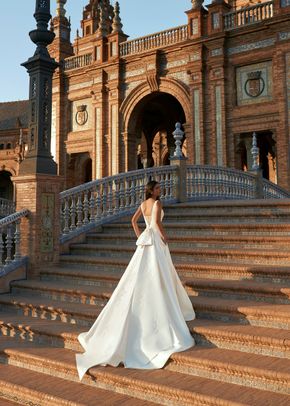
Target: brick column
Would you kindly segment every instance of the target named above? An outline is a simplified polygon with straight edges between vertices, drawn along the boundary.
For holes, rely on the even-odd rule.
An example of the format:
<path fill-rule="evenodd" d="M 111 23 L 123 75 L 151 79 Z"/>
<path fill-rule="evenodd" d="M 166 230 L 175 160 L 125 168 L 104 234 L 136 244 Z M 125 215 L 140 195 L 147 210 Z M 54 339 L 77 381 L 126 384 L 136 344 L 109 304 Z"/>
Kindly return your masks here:
<path fill-rule="evenodd" d="M 28 277 L 33 278 L 38 277 L 41 267 L 52 265 L 57 263 L 59 258 L 60 244 L 60 200 L 59 195 L 61 190 L 63 190 L 64 178 L 57 175 L 37 174 L 12 177 L 15 186 L 16 202 L 16 210 L 18 211 L 24 208 L 29 208 L 30 212 L 28 220 L 21 222 L 21 253 L 28 256 L 29 260 L 28 269 Z"/>

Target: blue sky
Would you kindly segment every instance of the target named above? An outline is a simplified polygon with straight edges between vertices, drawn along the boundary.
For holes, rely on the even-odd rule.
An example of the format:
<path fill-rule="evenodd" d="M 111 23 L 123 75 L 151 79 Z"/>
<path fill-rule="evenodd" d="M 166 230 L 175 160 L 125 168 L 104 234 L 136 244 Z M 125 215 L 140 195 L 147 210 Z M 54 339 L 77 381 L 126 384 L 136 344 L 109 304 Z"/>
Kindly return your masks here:
<path fill-rule="evenodd" d="M 0 18 L 0 53 L 1 57 L 0 72 L 0 101 L 20 100 L 28 97 L 28 77 L 25 69 L 19 65 L 34 53 L 34 46 L 31 42 L 28 36 L 28 32 L 36 26 L 33 17 L 35 4 L 35 0 L 24 0 L 4 1 L 2 0 Z M 191 0 L 119 0 L 121 8 L 121 16 L 123 21 L 125 33 L 129 35 L 133 38 L 151 33 L 186 23 L 187 19 L 185 11 L 191 8 Z M 68 0 L 66 8 L 71 17 L 72 25 L 72 38 L 74 38 L 76 30 L 80 24 L 83 6 L 88 4 L 88 0 Z M 55 15 L 56 0 L 51 0 L 51 6 L 52 14 Z"/>

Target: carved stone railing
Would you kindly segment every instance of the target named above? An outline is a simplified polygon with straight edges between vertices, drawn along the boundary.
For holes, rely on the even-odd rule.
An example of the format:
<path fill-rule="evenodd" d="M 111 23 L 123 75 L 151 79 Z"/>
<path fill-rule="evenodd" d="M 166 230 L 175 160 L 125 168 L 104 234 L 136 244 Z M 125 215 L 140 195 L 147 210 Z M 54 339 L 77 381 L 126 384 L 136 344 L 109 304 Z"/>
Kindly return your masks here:
<path fill-rule="evenodd" d="M 187 166 L 187 196 L 189 200 L 232 199 L 251 199 L 256 197 L 256 176 L 253 174 L 229 168 L 206 166 Z"/>
<path fill-rule="evenodd" d="M 188 37 L 188 25 L 179 26 L 146 36 L 137 38 L 120 44 L 120 56 L 122 57 L 135 54 L 144 52 L 151 49 L 162 47 L 178 43 L 185 41 Z"/>
<path fill-rule="evenodd" d="M 0 217 L 5 217 L 9 215 L 14 212 L 15 212 L 15 203 L 12 201 L 7 199 L 1 198 L 0 199 Z"/>
<path fill-rule="evenodd" d="M 64 61 L 64 70 L 66 71 L 81 68 L 87 66 L 91 64 L 93 60 L 93 56 L 92 53 L 88 53 L 88 54 L 78 56 L 74 56 L 66 58 Z"/>
<path fill-rule="evenodd" d="M 160 183 L 162 190 L 161 199 L 167 203 L 175 201 L 175 192 L 177 172 L 177 167 L 173 166 L 165 166 L 134 171 L 93 181 L 60 193 L 61 203 L 61 242 L 64 242 L 96 226 L 133 212 L 144 198 L 144 194 L 146 183 L 151 179 L 155 179 Z"/>
<path fill-rule="evenodd" d="M 263 188 L 263 197 L 266 199 L 277 199 L 290 198 L 290 193 L 286 191 L 282 188 L 277 185 L 272 183 L 265 179 L 262 180 Z"/>
<path fill-rule="evenodd" d="M 25 209 L 18 212 L 12 214 L 0 220 L 0 276 L 2 276 L 8 272 L 14 269 L 26 259 L 21 254 L 20 248 L 21 244 L 21 239 L 20 226 L 21 222 L 24 218 L 28 216 L 29 210 Z"/>
<path fill-rule="evenodd" d="M 230 12 L 224 15 L 224 26 L 225 30 L 230 30 L 244 26 L 250 25 L 254 23 L 269 19 L 273 17 L 274 0 L 265 2 L 253 5 L 253 6 L 242 8 L 232 12 Z"/>
<path fill-rule="evenodd" d="M 202 166 L 192 166 L 187 166 L 187 196 L 188 200 L 233 199 L 255 199 L 290 198 L 290 193 L 273 183 L 263 178 L 260 171 L 254 173 L 241 171 L 236 169 L 222 167 Z"/>

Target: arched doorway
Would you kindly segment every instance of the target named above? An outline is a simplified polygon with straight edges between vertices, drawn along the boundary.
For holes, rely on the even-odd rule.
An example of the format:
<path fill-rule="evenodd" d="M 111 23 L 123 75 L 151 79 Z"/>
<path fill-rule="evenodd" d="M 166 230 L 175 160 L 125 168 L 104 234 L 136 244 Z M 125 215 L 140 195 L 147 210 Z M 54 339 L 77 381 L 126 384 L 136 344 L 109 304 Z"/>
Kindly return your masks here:
<path fill-rule="evenodd" d="M 4 198 L 9 200 L 13 200 L 13 184 L 11 180 L 11 178 L 12 174 L 8 171 L 4 170 L 1 170 L 0 173 L 0 198 Z"/>
<path fill-rule="evenodd" d="M 173 96 L 164 92 L 155 92 L 145 96 L 134 108 L 130 117 L 128 127 L 128 170 L 134 170 L 138 168 L 166 165 L 170 164 L 169 157 L 173 154 L 175 145 L 172 133 L 174 131 L 176 122 L 185 123 L 186 119 L 184 111 L 179 101 Z M 186 143 L 184 142 L 183 151 L 186 156 Z"/>

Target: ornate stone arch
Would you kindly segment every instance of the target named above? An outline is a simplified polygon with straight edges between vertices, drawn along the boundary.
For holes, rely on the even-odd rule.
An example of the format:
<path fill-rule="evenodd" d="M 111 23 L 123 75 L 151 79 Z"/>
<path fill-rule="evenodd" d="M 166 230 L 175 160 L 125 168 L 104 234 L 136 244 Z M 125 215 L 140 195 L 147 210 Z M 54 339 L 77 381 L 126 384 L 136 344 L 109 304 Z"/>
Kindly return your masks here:
<path fill-rule="evenodd" d="M 187 123 L 190 123 L 192 118 L 191 111 L 190 95 L 189 90 L 186 85 L 174 79 L 170 78 L 161 78 L 159 86 L 159 92 L 169 94 L 176 98 L 182 107 L 184 111 Z M 123 102 L 120 107 L 120 111 L 122 123 L 122 131 L 126 133 L 129 129 L 130 118 L 132 118 L 132 114 L 135 108 L 142 99 L 149 95 L 153 93 L 149 84 L 145 81 L 132 90 L 132 91 Z"/>
<path fill-rule="evenodd" d="M 12 166 L 4 164 L 0 166 L 0 172 L 4 171 L 7 172 L 11 173 L 11 176 L 17 176 L 17 169 Z"/>

